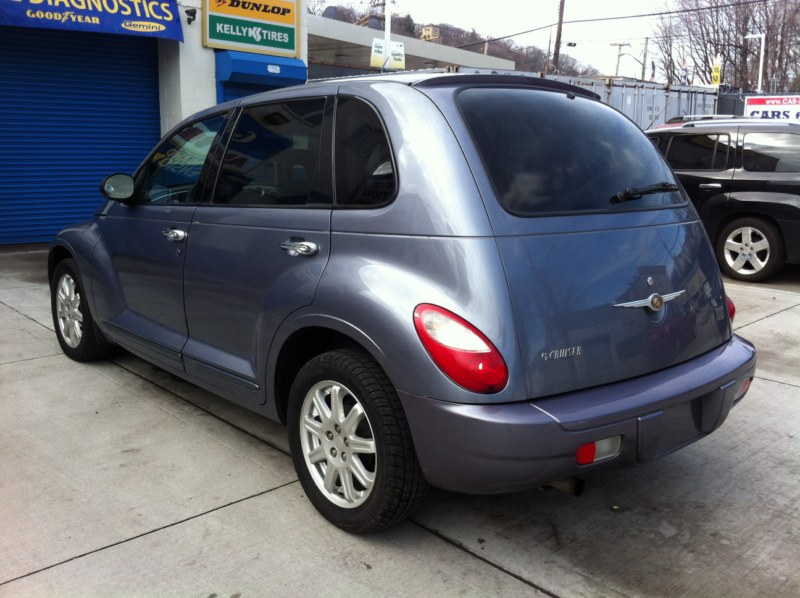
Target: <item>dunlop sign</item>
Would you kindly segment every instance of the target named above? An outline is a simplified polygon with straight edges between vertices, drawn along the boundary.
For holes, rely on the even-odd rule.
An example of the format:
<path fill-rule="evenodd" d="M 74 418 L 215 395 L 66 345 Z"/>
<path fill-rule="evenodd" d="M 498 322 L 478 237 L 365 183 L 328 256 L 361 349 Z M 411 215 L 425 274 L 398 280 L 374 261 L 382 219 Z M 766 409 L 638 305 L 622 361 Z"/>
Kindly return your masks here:
<path fill-rule="evenodd" d="M 59 29 L 160 37 L 183 41 L 180 14 L 175 0 L 0 0 L 0 25 L 41 28 Z"/>
<path fill-rule="evenodd" d="M 295 57 L 299 55 L 298 33 L 299 29 L 298 0 L 205 0 L 203 45 L 208 47 L 284 56 Z"/>

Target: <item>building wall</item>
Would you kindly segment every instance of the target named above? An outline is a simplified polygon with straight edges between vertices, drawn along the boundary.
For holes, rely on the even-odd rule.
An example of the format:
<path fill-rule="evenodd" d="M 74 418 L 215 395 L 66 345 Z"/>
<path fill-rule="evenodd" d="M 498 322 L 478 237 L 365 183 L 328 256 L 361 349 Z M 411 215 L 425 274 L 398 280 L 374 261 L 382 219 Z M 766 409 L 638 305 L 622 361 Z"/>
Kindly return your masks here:
<path fill-rule="evenodd" d="M 203 17 L 202 0 L 180 0 L 178 4 L 184 38 L 184 43 L 163 39 L 159 40 L 160 127 L 162 135 L 182 120 L 197 112 L 215 105 L 217 101 L 215 54 L 214 50 L 202 47 L 202 23 Z M 357 45 L 361 54 L 359 62 L 368 68 L 372 37 L 382 37 L 381 32 L 309 14 L 307 10 L 307 0 L 298 0 L 297 10 L 300 19 L 299 40 L 300 59 L 308 66 L 310 54 L 315 53 L 315 48 L 309 48 L 309 31 L 313 42 L 325 47 L 345 42 L 348 46 Z M 460 66 L 466 65 L 494 69 L 514 69 L 514 62 L 395 35 L 396 39 L 405 43 L 408 68 L 427 68 L 432 62 Z M 187 24 L 185 9 L 196 8 L 196 20 L 191 24 Z"/>
<path fill-rule="evenodd" d="M 159 41 L 159 74 L 161 121 L 161 133 L 165 133 L 183 119 L 199 111 L 210 107 L 216 104 L 215 58 L 214 50 L 202 47 L 202 8 L 199 0 L 189 0 L 178 4 L 181 13 L 184 43 L 163 39 Z M 192 24 L 188 24 L 184 11 L 188 8 L 194 8 L 198 11 L 196 19 Z"/>
<path fill-rule="evenodd" d="M 181 15 L 184 43 L 163 39 L 159 41 L 159 74 L 161 119 L 160 123 L 162 135 L 182 120 L 197 112 L 213 106 L 217 103 L 215 53 L 214 49 L 202 47 L 202 33 L 203 11 L 201 0 L 182 0 L 178 4 Z M 300 17 L 300 59 L 307 64 L 308 49 L 307 0 L 299 0 L 297 9 Z M 196 9 L 196 20 L 188 25 L 185 10 L 190 8 Z"/>

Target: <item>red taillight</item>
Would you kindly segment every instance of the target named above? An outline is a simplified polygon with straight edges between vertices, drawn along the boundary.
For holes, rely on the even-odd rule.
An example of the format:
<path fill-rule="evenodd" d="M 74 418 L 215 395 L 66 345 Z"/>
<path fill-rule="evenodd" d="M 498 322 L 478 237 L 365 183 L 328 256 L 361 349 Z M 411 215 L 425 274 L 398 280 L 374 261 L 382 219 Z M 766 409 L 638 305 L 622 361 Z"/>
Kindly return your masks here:
<path fill-rule="evenodd" d="M 422 343 L 437 366 L 454 382 L 468 390 L 480 393 L 495 393 L 503 389 L 508 382 L 508 370 L 503 358 L 488 338 L 468 322 L 449 311 L 437 306 L 422 303 L 414 310 L 414 324 Z"/>
<path fill-rule="evenodd" d="M 590 464 L 595 461 L 596 453 L 596 446 L 594 442 L 582 445 L 577 451 L 576 454 L 576 462 L 581 465 Z"/>
<path fill-rule="evenodd" d="M 735 306 L 731 299 L 730 298 L 726 296 L 726 300 L 730 321 L 733 322 L 735 316 L 736 310 Z"/>
<path fill-rule="evenodd" d="M 614 436 L 581 445 L 576 452 L 576 462 L 580 465 L 586 465 L 610 459 L 617 456 L 620 452 L 622 444 L 622 436 Z"/>

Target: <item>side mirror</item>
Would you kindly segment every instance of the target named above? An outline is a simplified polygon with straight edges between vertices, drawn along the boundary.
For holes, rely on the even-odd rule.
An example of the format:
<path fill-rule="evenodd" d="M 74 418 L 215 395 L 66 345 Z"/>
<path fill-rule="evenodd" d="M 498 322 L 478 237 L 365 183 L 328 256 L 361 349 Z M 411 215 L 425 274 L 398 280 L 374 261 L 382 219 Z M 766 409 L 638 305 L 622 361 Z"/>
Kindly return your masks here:
<path fill-rule="evenodd" d="M 117 173 L 109 176 L 102 182 L 100 189 L 101 193 L 109 199 L 116 201 L 125 202 L 133 197 L 135 184 L 132 176 L 121 173 Z"/>

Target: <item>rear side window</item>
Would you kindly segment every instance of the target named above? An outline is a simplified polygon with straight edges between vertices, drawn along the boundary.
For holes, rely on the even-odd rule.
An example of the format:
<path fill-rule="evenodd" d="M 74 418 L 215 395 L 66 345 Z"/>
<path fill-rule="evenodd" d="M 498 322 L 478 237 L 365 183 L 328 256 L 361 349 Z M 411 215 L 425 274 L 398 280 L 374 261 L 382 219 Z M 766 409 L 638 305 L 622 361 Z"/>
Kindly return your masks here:
<path fill-rule="evenodd" d="M 581 211 L 607 211 L 613 208 L 609 200 L 624 189 L 674 181 L 674 177 L 652 143 L 636 125 L 611 108 L 597 101 L 548 91 L 511 88 L 473 88 L 460 91 L 457 102 L 501 205 L 510 212 L 522 216 Z M 636 209 L 683 203 L 685 198 L 678 192 L 663 192 L 641 196 L 638 200 L 615 205 L 613 209 Z"/>
<path fill-rule="evenodd" d="M 680 170 L 726 170 L 730 145 L 730 137 L 726 134 L 697 134 L 695 135 L 680 135 L 673 137 L 668 149 L 666 157 L 668 162 L 673 169 Z"/>
<path fill-rule="evenodd" d="M 268 206 L 281 207 L 331 204 L 329 183 L 321 173 L 320 156 L 325 98 L 317 98 L 264 105 L 245 109 L 235 127 L 224 156 L 213 200 L 214 204 L 253 206 Z"/>
<path fill-rule="evenodd" d="M 364 208 L 384 205 L 392 200 L 397 190 L 395 171 L 389 141 L 380 118 L 374 108 L 360 99 L 349 97 L 338 98 L 335 120 L 335 152 L 336 204 L 343 207 Z"/>
<path fill-rule="evenodd" d="M 757 172 L 800 172 L 800 135 L 788 133 L 749 133 L 744 136 L 743 165 L 745 170 Z"/>

